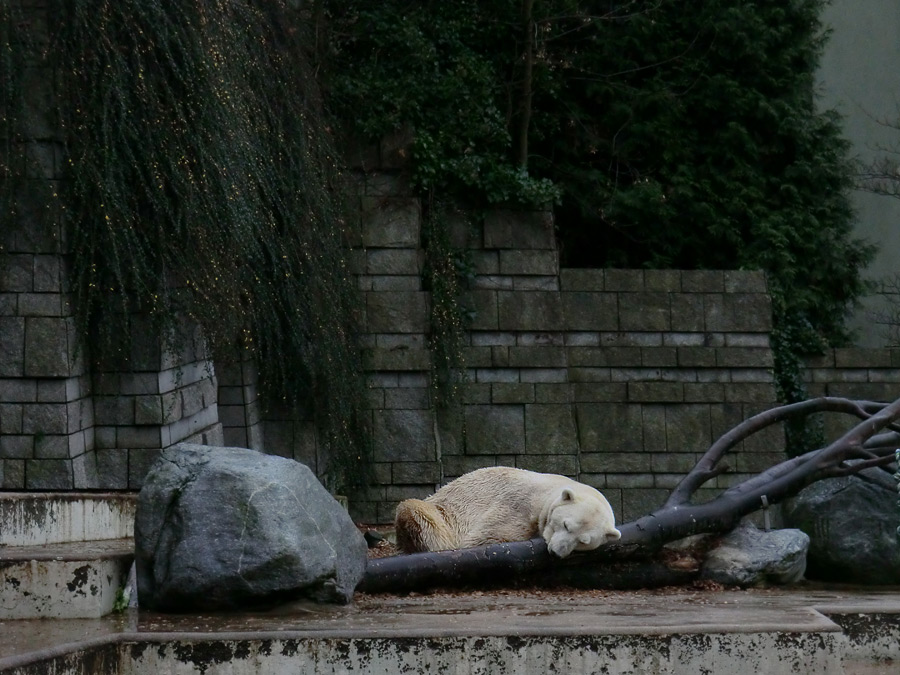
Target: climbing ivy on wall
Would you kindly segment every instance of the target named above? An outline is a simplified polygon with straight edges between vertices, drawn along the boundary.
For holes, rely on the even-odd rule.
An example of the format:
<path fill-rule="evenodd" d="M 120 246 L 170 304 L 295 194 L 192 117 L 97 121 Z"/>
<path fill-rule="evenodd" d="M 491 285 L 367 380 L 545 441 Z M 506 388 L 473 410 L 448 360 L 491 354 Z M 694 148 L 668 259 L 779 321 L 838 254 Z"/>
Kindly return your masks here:
<path fill-rule="evenodd" d="M 321 56 L 328 99 L 337 116 L 364 138 L 375 139 L 408 125 L 415 129 L 412 169 L 413 184 L 423 193 L 434 190 L 443 195 L 466 195 L 476 201 L 491 203 L 545 204 L 558 198 L 558 189 L 549 180 L 533 176 L 510 157 L 512 138 L 509 128 L 516 92 L 507 80 L 517 57 L 517 0 L 459 0 L 455 2 L 389 0 L 376 3 L 353 0 L 323 0 L 318 3 L 328 20 L 322 24 L 330 29 L 326 53 Z"/>
<path fill-rule="evenodd" d="M 81 334 L 93 336 L 92 346 L 108 355 L 126 349 L 132 315 L 151 318 L 155 331 L 177 349 L 180 317 L 196 320 L 217 357 L 235 358 L 241 348 L 256 357 L 269 398 L 303 406 L 314 413 L 330 462 L 325 479 L 333 490 L 364 483 L 369 444 L 365 421 L 365 392 L 355 335 L 355 290 L 340 239 L 347 217 L 337 189 L 338 164 L 325 130 L 314 80 L 307 64 L 308 24 L 293 2 L 245 0 L 172 1 L 168 0 L 55 0 L 50 57 L 59 72 L 59 111 L 67 143 L 64 197 L 70 229 L 75 297 Z"/>
<path fill-rule="evenodd" d="M 423 276 L 423 286 L 430 294 L 429 348 L 432 356 L 432 370 L 431 374 L 432 400 L 437 408 L 447 408 L 461 401 L 461 385 L 465 380 L 465 332 L 473 311 L 464 300 L 464 295 L 474 278 L 474 270 L 467 245 L 472 225 L 473 214 L 439 201 L 426 202 L 424 211 L 423 242 L 425 253 Z"/>
<path fill-rule="evenodd" d="M 416 129 L 412 171 L 418 185 L 474 203 L 555 201 L 562 263 L 567 266 L 766 270 L 774 300 L 779 388 L 786 401 L 802 396 L 801 355 L 848 340 L 843 323 L 848 310 L 866 289 L 860 275 L 873 249 L 852 237 L 852 215 L 848 194 L 854 174 L 837 115 L 817 108 L 813 78 L 826 37 L 818 20 L 826 0 L 762 1 L 713 0 L 689 7 L 675 0 L 622 0 L 614 3 L 577 0 L 494 0 L 479 2 L 321 0 L 332 13 L 333 36 L 326 64 L 326 91 L 338 114 L 358 134 L 370 138 L 408 124 Z M 526 156 L 521 155 L 523 119 L 527 122 Z"/>
<path fill-rule="evenodd" d="M 320 33 L 328 36 L 319 54 L 323 84 L 327 91 L 327 99 L 336 116 L 354 134 L 373 142 L 404 127 L 416 130 L 410 165 L 413 186 L 425 205 L 423 231 L 425 247 L 425 286 L 431 293 L 429 346 L 432 356 L 433 401 L 441 408 L 457 401 L 465 371 L 463 340 L 470 313 L 464 298 L 468 271 L 463 248 L 451 246 L 450 222 L 461 218 L 460 207 L 474 217 L 481 207 L 501 204 L 544 208 L 559 198 L 559 190 L 550 180 L 532 175 L 526 166 L 509 156 L 513 139 L 509 127 L 517 93 L 506 81 L 507 71 L 515 69 L 519 25 L 513 11 L 517 3 L 504 0 L 444 2 L 360 2 L 356 0 L 324 0 L 317 3 Z"/>

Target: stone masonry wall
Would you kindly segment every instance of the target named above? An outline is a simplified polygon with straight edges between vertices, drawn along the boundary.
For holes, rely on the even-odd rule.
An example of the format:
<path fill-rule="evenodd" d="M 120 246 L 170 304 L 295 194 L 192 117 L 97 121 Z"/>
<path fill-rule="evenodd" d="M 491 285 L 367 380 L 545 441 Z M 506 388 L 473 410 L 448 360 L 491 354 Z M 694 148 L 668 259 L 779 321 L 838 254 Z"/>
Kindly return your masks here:
<path fill-rule="evenodd" d="M 33 51 L 23 74 L 24 107 L 19 137 L 0 159 L 23 162 L 12 171 L 25 179 L 16 187 L 14 207 L 0 219 L 0 490 L 139 489 L 149 465 L 162 448 L 183 440 L 222 444 L 217 405 L 217 383 L 199 337 L 189 331 L 177 355 L 162 350 L 157 337 L 138 327 L 131 362 L 128 367 L 90 363 L 89 345 L 78 348 L 70 280 L 71 250 L 58 197 L 64 162 L 63 138 L 54 113 L 55 92 L 52 68 L 46 61 L 47 3 L 21 3 L 22 25 L 33 28 Z"/>
<path fill-rule="evenodd" d="M 354 514 L 365 520 L 387 521 L 399 499 L 429 495 L 438 485 L 475 468 L 500 464 L 569 475 L 602 489 L 621 518 L 632 518 L 657 505 L 712 441 L 742 419 L 775 403 L 770 345 L 771 310 L 763 273 L 559 269 L 550 213 L 490 212 L 468 241 L 476 276 L 469 300 L 476 313 L 467 337 L 467 380 L 459 407 L 436 413 L 430 404 L 430 358 L 427 346 L 429 296 L 421 287 L 420 211 L 399 180 L 380 173 L 361 178 L 362 242 L 366 248 L 356 265 L 365 298 L 368 366 L 378 484 L 350 501 Z M 779 460 L 780 436 L 776 431 L 747 443 L 738 451 L 734 474 L 717 478 L 719 487 Z"/>
<path fill-rule="evenodd" d="M 464 301 L 474 312 L 466 338 L 467 378 L 459 405 L 436 412 L 431 399 L 431 358 L 428 350 L 430 295 L 423 287 L 422 213 L 400 173 L 358 173 L 360 223 L 352 265 L 364 300 L 364 344 L 375 449 L 375 484 L 350 498 L 351 513 L 362 522 L 389 522 L 400 499 L 425 496 L 454 477 L 483 466 L 504 465 L 565 474 L 600 488 L 609 498 L 620 519 L 630 520 L 655 508 L 714 440 L 741 420 L 776 404 L 770 343 L 771 307 L 763 273 L 751 271 L 608 270 L 559 269 L 551 214 L 492 211 L 472 229 L 452 233 L 476 274 Z M 828 393 L 892 401 L 900 392 L 900 368 L 894 351 L 836 350 L 807 370 L 811 396 Z M 265 451 L 290 456 L 320 470 L 324 464 L 311 420 L 294 419 L 287 411 L 262 411 Z M 701 499 L 784 458 L 782 430 L 772 429 L 740 445 L 730 461 L 732 469 L 697 494 Z M 838 433 L 840 422 L 829 421 L 829 434 Z"/>
<path fill-rule="evenodd" d="M 865 349 L 861 348 L 830 349 L 824 355 L 807 360 L 804 377 L 809 397 L 832 396 L 871 401 L 892 401 L 900 397 L 900 348 Z M 823 429 L 826 439 L 833 440 L 851 428 L 858 420 L 852 416 L 832 416 L 825 417 Z"/>
<path fill-rule="evenodd" d="M 135 318 L 134 342 L 127 362 L 122 364 L 92 363 L 95 450 L 94 454 L 95 472 L 89 487 L 108 489 L 136 489 L 141 487 L 145 475 L 162 449 L 183 441 L 222 445 L 224 439 L 218 404 L 218 384 L 200 332 L 195 328 L 186 328 L 176 342 L 177 348 L 162 348 L 160 339 Z"/>
<path fill-rule="evenodd" d="M 52 71 L 39 55 L 43 45 L 39 36 L 34 43 L 35 51 L 21 74 L 24 95 L 20 142 L 5 147 L 0 162 L 10 162 L 14 172 L 21 177 L 11 207 L 0 223 L 0 247 L 4 254 L 0 264 L 0 488 L 67 489 L 83 486 L 86 481 L 85 461 L 94 447 L 91 383 L 83 354 L 76 353 L 68 272 L 69 244 L 66 239 L 60 206 L 56 198 L 63 161 L 62 139 L 50 106 L 54 96 Z M 34 9 L 38 16 L 47 9 Z"/>

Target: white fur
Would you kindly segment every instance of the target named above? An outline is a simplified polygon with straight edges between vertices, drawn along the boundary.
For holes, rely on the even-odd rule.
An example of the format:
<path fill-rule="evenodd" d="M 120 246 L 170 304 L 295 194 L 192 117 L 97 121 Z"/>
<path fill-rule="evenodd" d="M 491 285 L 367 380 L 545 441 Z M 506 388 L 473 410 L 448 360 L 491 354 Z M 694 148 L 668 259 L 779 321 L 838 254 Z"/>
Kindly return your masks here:
<path fill-rule="evenodd" d="M 470 547 L 492 543 L 523 540 L 539 535 L 546 539 L 550 552 L 565 558 L 574 551 L 592 550 L 609 541 L 617 540 L 622 534 L 615 528 L 614 515 L 608 502 L 602 494 L 593 488 L 560 475 L 539 473 L 507 467 L 491 467 L 474 471 L 453 481 L 425 500 L 407 500 L 398 505 L 396 520 L 398 545 L 407 552 L 444 550 Z"/>

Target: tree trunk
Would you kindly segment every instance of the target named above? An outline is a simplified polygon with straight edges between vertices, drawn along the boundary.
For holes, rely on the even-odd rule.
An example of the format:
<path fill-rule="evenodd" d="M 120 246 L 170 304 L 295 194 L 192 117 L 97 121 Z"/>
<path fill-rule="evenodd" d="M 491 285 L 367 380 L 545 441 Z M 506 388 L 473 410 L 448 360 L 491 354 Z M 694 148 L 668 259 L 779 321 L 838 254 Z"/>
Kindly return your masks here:
<path fill-rule="evenodd" d="M 529 147 L 528 140 L 532 106 L 535 29 L 533 14 L 534 0 L 522 0 L 523 51 L 521 57 L 521 71 L 519 100 L 514 117 L 513 137 L 514 141 L 514 158 L 517 164 L 523 168 L 527 168 Z"/>
<path fill-rule="evenodd" d="M 691 574 L 669 568 L 653 558 L 665 544 L 698 533 L 728 533 L 745 515 L 789 498 L 817 479 L 857 473 L 864 468 L 890 465 L 900 440 L 895 424 L 900 416 L 900 399 L 889 404 L 825 397 L 775 408 L 756 415 L 729 431 L 710 447 L 692 471 L 687 474 L 662 507 L 634 521 L 619 526 L 622 539 L 593 551 L 575 554 L 561 561 L 550 554 L 543 539 L 497 544 L 463 550 L 414 554 L 371 560 L 358 590 L 369 592 L 406 592 L 438 586 L 485 586 L 536 581 L 582 585 L 593 580 L 592 587 L 635 587 L 649 584 L 649 580 L 688 579 Z M 863 421 L 828 446 L 778 464 L 744 482 L 727 489 L 711 501 L 697 505 L 688 502 L 695 491 L 707 481 L 728 469 L 719 463 L 725 453 L 756 432 L 786 420 L 823 412 L 851 414 Z M 616 579 L 620 585 L 610 586 Z"/>

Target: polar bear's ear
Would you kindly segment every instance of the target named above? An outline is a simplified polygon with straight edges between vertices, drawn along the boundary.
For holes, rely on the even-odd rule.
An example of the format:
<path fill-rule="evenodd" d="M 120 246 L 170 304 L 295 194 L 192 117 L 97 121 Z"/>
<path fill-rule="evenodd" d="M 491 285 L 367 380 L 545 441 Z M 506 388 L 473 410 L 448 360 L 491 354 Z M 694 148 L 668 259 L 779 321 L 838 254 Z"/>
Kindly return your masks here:
<path fill-rule="evenodd" d="M 563 502 L 574 501 L 575 498 L 574 493 L 571 489 L 567 488 L 563 488 L 559 499 Z"/>

